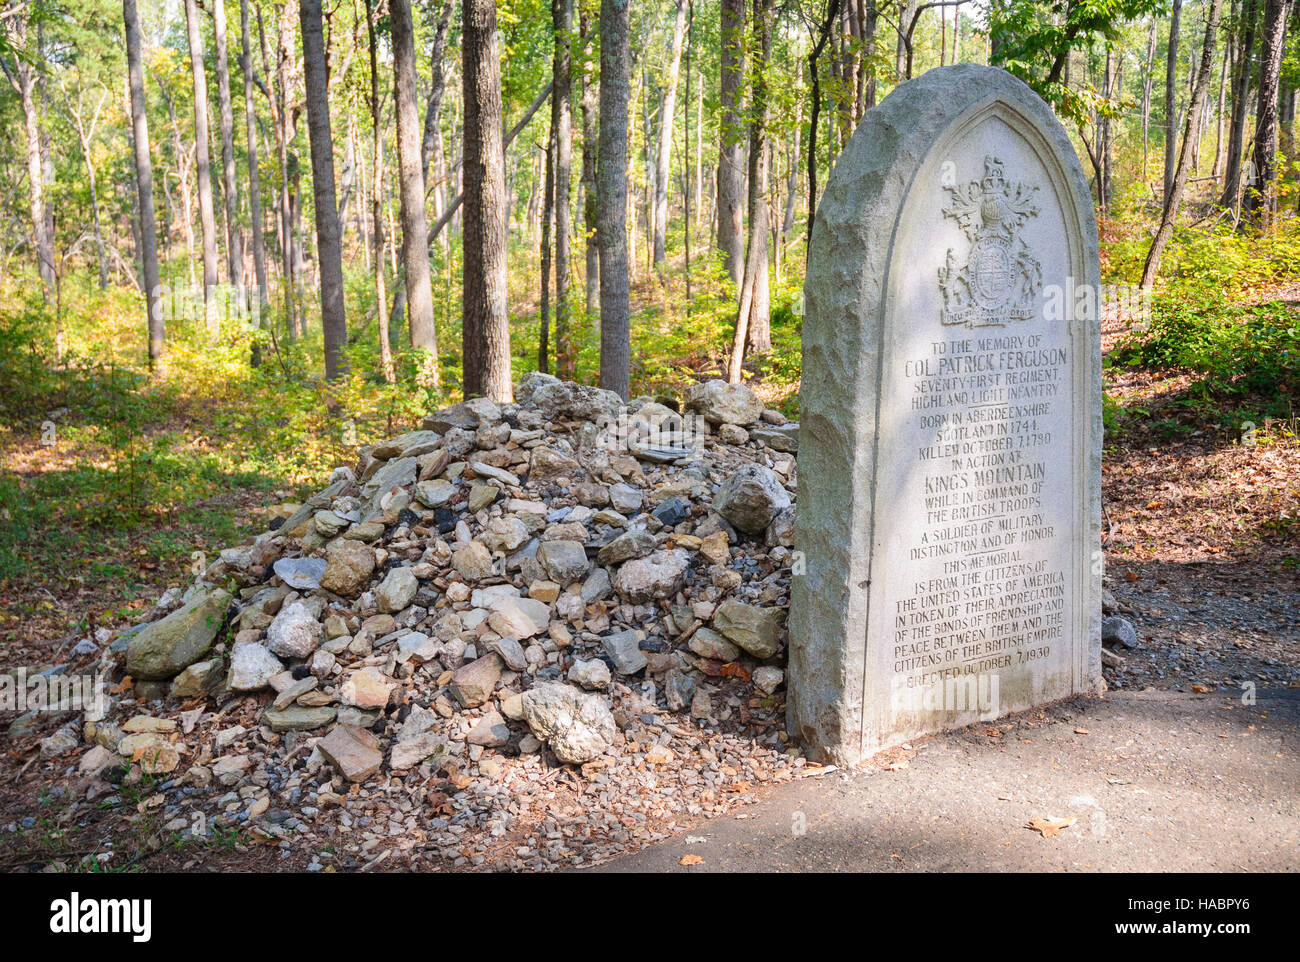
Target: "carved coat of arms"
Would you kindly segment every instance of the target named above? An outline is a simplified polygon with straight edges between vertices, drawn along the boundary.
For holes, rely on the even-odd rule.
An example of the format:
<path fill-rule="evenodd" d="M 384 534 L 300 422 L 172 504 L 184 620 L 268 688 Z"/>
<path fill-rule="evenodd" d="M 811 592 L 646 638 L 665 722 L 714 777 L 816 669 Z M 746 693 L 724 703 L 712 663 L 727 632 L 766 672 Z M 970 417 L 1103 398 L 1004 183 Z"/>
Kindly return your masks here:
<path fill-rule="evenodd" d="M 1042 267 L 1018 234 L 1026 221 L 1040 213 L 1033 199 L 1038 187 L 1005 181 L 1002 161 L 993 155 L 984 157 L 984 178 L 961 185 L 944 185 L 952 200 L 943 213 L 955 220 L 971 244 L 963 265 L 953 249 L 948 250 L 945 266 L 939 270 L 939 283 L 943 298 L 942 324 L 972 327 L 1004 326 L 1008 321 L 1029 319 L 1036 314 L 1036 300 L 1042 289 Z"/>

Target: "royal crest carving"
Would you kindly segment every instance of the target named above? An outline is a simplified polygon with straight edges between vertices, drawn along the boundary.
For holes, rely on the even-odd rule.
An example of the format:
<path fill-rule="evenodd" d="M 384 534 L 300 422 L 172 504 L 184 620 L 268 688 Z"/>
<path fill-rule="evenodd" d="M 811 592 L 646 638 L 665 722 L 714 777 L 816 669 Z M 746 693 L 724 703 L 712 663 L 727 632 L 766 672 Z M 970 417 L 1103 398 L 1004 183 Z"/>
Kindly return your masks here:
<path fill-rule="evenodd" d="M 1042 289 L 1042 267 L 1018 233 L 1026 222 L 1040 213 L 1034 197 L 1039 187 L 1005 181 L 1003 162 L 994 155 L 984 157 L 984 178 L 961 185 L 944 185 L 951 199 L 943 214 L 954 219 L 971 244 L 963 264 L 953 248 L 948 249 L 945 266 L 939 270 L 939 284 L 943 296 L 942 323 L 946 325 L 964 325 L 971 328 L 1001 326 L 1013 321 L 1029 319 L 1037 314 L 1037 299 Z"/>

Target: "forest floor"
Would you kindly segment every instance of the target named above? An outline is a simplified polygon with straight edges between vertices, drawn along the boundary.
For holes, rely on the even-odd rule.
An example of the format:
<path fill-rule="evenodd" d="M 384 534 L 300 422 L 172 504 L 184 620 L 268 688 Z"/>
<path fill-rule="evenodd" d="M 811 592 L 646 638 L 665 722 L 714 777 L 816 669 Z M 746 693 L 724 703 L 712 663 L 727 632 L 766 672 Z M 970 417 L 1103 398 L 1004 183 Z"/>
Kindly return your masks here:
<path fill-rule="evenodd" d="M 1277 398 L 1247 394 L 1226 398 L 1205 389 L 1203 373 L 1181 367 L 1129 362 L 1106 368 L 1107 426 L 1103 464 L 1105 579 L 1119 610 L 1136 625 L 1140 646 L 1105 674 L 1111 689 L 1198 694 L 1300 688 L 1300 425 L 1295 418 L 1266 421 L 1250 412 L 1278 409 Z M 188 583 L 196 551 L 209 555 L 261 528 L 266 508 L 312 489 L 310 472 L 224 471 L 220 453 L 248 429 L 236 415 L 248 399 L 230 393 L 216 398 L 190 397 L 136 414 L 133 431 L 173 439 L 170 449 L 201 461 L 202 497 L 161 502 L 131 520 L 81 508 L 111 495 L 129 480 L 113 460 L 112 435 L 100 433 L 92 446 L 70 431 L 44 444 L 41 423 L 59 412 L 41 412 L 0 432 L 0 669 L 57 664 L 77 641 L 105 628 L 114 633 L 142 616 L 169 585 Z M 53 719 L 0 746 L 0 776 L 11 788 L 0 801 L 0 869 L 74 868 L 111 838 L 124 857 L 114 869 L 292 870 L 305 868 L 315 852 L 283 850 L 242 832 L 161 846 L 144 795 L 90 820 L 66 824 L 50 791 L 67 765 L 40 760 L 36 742 L 57 727 Z M 1292 279 L 1255 290 L 1251 296 L 1300 317 L 1300 286 Z M 797 381 L 758 362 L 754 386 L 770 401 L 788 397 Z M 662 369 L 708 370 L 708 360 L 696 356 L 671 358 Z M 1110 358 L 1128 334 L 1114 323 L 1103 333 L 1103 350 Z M 112 487 L 95 487 L 94 470 L 112 475 Z M 900 764 L 896 753 L 874 761 L 879 770 Z M 759 787 L 745 801 L 759 802 L 773 790 Z M 678 818 L 675 831 L 689 830 L 698 820 Z M 427 858 L 417 866 L 425 870 L 443 867 Z M 0 713 L 0 724 L 8 725 L 15 715 Z M 789 330 L 776 332 L 788 349 Z M 404 868 L 395 858 L 383 870 Z"/>

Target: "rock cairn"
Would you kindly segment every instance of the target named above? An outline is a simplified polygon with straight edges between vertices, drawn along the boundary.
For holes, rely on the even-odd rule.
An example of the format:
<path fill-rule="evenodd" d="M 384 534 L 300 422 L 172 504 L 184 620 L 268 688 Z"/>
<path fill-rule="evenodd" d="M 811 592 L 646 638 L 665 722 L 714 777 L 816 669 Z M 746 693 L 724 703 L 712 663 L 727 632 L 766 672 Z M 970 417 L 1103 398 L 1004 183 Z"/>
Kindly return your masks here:
<path fill-rule="evenodd" d="M 123 632 L 99 657 L 118 682 L 106 704 L 44 739 L 41 752 L 52 759 L 81 750 L 73 796 L 94 801 L 124 779 L 163 778 L 165 812 L 178 829 L 192 827 L 195 812 L 277 837 L 288 856 L 294 835 L 345 840 L 340 867 L 366 867 L 391 856 L 425 853 L 465 867 L 491 861 L 524 868 L 586 863 L 672 833 L 681 821 L 750 801 L 756 785 L 797 776 L 804 762 L 783 732 L 785 635 L 791 571 L 798 426 L 764 405 L 747 387 L 714 381 L 691 387 L 683 407 L 644 397 L 625 404 L 610 392 L 533 373 L 519 383 L 513 405 L 475 399 L 431 413 L 416 430 L 362 449 L 355 467 L 336 469 L 329 486 L 300 505 L 278 506 L 268 531 L 223 552 L 187 590 L 169 589 L 145 623 Z M 560 785 L 571 788 L 569 808 L 555 799 Z"/>

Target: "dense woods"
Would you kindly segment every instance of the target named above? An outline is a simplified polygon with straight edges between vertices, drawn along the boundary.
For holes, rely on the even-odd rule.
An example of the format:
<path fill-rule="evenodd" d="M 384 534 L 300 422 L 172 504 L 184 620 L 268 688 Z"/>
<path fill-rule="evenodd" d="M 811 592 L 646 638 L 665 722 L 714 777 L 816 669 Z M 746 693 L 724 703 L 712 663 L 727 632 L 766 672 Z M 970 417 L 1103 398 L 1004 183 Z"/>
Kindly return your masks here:
<path fill-rule="evenodd" d="M 13 134 L 0 151 L 5 274 L 66 312 L 65 287 L 87 281 L 137 295 L 140 352 L 161 365 L 173 339 L 206 337 L 209 349 L 238 347 L 251 364 L 358 379 L 439 394 L 506 398 L 521 369 L 558 370 L 627 394 L 655 380 L 637 346 L 678 328 L 695 312 L 716 322 L 703 347 L 733 379 L 773 349 L 772 316 L 797 307 L 803 245 L 825 175 L 864 112 L 898 84 L 930 68 L 963 60 L 1003 65 L 1054 105 L 1091 173 L 1099 213 L 1152 231 L 1143 271 L 1117 280 L 1156 285 L 1162 256 L 1188 206 L 1237 232 L 1265 229 L 1296 209 L 1293 140 L 1297 82 L 1295 5 L 1289 0 L 874 3 L 870 0 L 662 0 L 637 4 L 607 0 L 335 0 L 240 0 L 236 17 L 222 1 L 20 0 L 0 13 L 0 63 L 10 86 L 0 107 Z"/>

